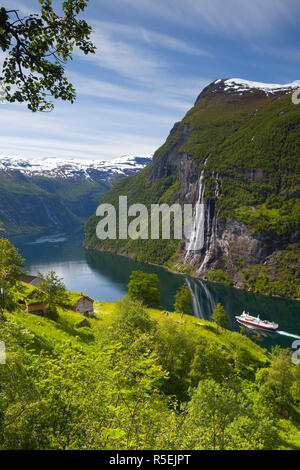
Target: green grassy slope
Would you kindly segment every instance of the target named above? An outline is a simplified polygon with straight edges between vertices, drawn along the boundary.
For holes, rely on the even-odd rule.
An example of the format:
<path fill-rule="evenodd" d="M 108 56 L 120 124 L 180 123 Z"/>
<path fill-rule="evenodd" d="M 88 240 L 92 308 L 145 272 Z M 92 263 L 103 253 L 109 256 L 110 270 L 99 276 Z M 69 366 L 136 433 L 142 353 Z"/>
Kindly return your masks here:
<path fill-rule="evenodd" d="M 139 368 L 145 359 L 145 347 L 156 350 L 156 369 L 170 375 L 159 384 L 160 391 L 147 384 L 142 419 L 147 431 L 138 430 L 140 423 L 136 421 L 137 431 L 140 435 L 138 441 L 132 439 L 129 449 L 148 448 L 181 448 L 186 438 L 180 414 L 176 417 L 171 410 L 160 402 L 160 394 L 172 394 L 173 387 L 182 387 L 186 394 L 199 346 L 206 345 L 206 354 L 215 362 L 219 356 L 218 366 L 206 363 L 202 381 L 208 375 L 216 378 L 218 369 L 229 378 L 230 370 L 236 374 L 248 394 L 255 394 L 255 377 L 260 369 L 265 375 L 272 361 L 271 355 L 243 335 L 225 330 L 210 322 L 200 320 L 187 315 L 182 316 L 171 311 L 166 317 L 161 310 L 147 309 L 147 313 L 155 326 L 155 332 L 147 334 L 137 331 L 126 337 L 126 326 L 117 331 L 118 304 L 113 303 L 95 302 L 95 317 L 89 319 L 89 327 L 77 327 L 84 317 L 80 314 L 61 308 L 57 309 L 59 314 L 57 321 L 24 312 L 20 308 L 13 313 L 5 311 L 5 321 L 0 320 L 0 337 L 7 340 L 7 361 L 14 374 L 15 385 L 10 397 L 0 393 L 0 410 L 5 411 L 5 404 L 10 403 L 4 422 L 8 429 L 4 431 L 3 439 L 19 448 L 35 448 L 37 441 L 39 448 L 128 448 L 125 437 L 132 417 L 126 417 L 126 409 L 138 409 L 142 391 L 134 388 L 139 376 Z M 278 416 L 274 422 L 278 435 L 272 446 L 283 449 L 300 449 L 299 409 L 292 407 L 290 416 L 285 418 Z M 25 387 L 29 385 L 30 399 L 26 394 L 26 389 L 19 390 L 20 397 L 24 394 L 24 413 L 32 434 L 29 439 L 23 434 L 27 429 L 18 410 L 18 405 L 12 401 L 23 380 L 21 358 L 24 353 L 30 362 L 24 365 L 27 374 Z M 97 391 L 89 387 L 89 370 L 98 361 L 102 371 Z M 91 427 L 91 418 L 98 408 L 96 393 L 100 393 L 99 399 L 107 402 L 104 416 L 94 416 L 96 428 Z M 114 395 L 108 393 L 120 393 L 124 398 L 125 406 L 120 402 L 116 409 L 113 404 Z M 97 434 L 101 428 L 98 442 L 89 443 L 88 433 Z M 227 442 L 227 448 L 240 448 L 249 445 L 238 441 L 231 444 Z M 118 381 L 120 377 L 125 380 L 124 389 L 118 390 Z M 128 362 L 119 364 L 123 349 Z M 81 406 L 88 422 L 81 422 Z M 130 360 L 135 368 L 132 376 L 126 377 L 130 373 Z M 2 416 L 0 412 L 0 446 L 2 437 Z M 46 431 L 47 438 L 35 437 L 37 428 L 43 437 Z M 83 426 L 88 426 L 89 432 L 85 435 Z M 44 424 L 42 417 L 51 413 Z M 148 440 L 153 432 L 153 444 Z M 16 415 L 14 424 L 9 418 Z M 107 395 L 101 398 L 102 389 Z M 20 361 L 17 371 L 13 368 Z M 193 429 L 187 420 L 191 434 Z M 80 403 L 76 402 L 76 397 L 80 397 Z M 13 342 L 17 342 L 17 352 Z M 151 424 L 151 414 L 155 422 Z M 49 401 L 51 412 L 47 408 Z M 171 428 L 163 430 L 166 425 Z"/>

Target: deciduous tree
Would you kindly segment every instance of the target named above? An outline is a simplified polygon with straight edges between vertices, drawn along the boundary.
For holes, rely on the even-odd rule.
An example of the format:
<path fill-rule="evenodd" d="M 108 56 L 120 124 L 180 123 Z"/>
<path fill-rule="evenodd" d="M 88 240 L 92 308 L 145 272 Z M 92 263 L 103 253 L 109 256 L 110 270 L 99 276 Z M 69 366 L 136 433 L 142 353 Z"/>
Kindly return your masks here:
<path fill-rule="evenodd" d="M 130 299 L 134 301 L 138 301 L 142 302 L 145 306 L 150 307 L 159 307 L 160 303 L 159 284 L 158 276 L 155 274 L 148 274 L 141 271 L 133 271 L 130 276 L 130 281 L 128 285 L 128 295 Z"/>
<path fill-rule="evenodd" d="M 51 270 L 45 275 L 39 272 L 38 271 L 38 275 L 43 281 L 39 284 L 39 288 L 47 295 L 47 301 L 49 305 L 50 310 L 55 308 L 59 303 L 63 303 L 66 299 L 66 288 L 62 278 L 59 277 L 55 272 L 56 271 Z"/>
<path fill-rule="evenodd" d="M 189 288 L 185 283 L 176 293 L 175 298 L 174 308 L 176 312 L 185 313 L 191 313 L 192 311 L 192 307 L 191 303 L 192 299 L 191 294 Z"/>
<path fill-rule="evenodd" d="M 20 278 L 24 272 L 24 260 L 17 249 L 13 246 L 9 240 L 0 238 L 0 287 L 7 289 L 13 287 Z"/>
<path fill-rule="evenodd" d="M 211 318 L 215 323 L 223 328 L 226 328 L 228 324 L 228 317 L 225 312 L 224 307 L 219 303 L 218 303 L 211 317 Z"/>
<path fill-rule="evenodd" d="M 0 46 L 6 57 L 3 64 L 3 69 L 0 77 L 8 102 L 26 102 L 29 109 L 33 111 L 44 111 L 53 109 L 53 103 L 49 100 L 49 96 L 73 102 L 76 96 L 74 87 L 68 80 L 65 74 L 65 64 L 72 56 L 74 47 L 78 47 L 84 54 L 95 53 L 95 47 L 90 40 L 92 29 L 85 20 L 79 18 L 79 14 L 87 7 L 88 0 L 70 0 L 62 1 L 60 15 L 56 12 L 52 5 L 52 0 L 39 0 L 41 7 L 40 14 L 31 14 L 25 17 L 21 16 L 18 10 L 9 10 L 5 8 L 0 8 Z"/>

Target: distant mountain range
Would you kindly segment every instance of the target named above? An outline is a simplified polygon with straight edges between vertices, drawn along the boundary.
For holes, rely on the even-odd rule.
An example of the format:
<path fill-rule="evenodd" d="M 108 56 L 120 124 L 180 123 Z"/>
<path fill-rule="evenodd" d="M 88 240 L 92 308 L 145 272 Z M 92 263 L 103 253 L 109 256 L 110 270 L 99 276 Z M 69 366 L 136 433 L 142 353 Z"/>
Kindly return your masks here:
<path fill-rule="evenodd" d="M 161 264 L 173 270 L 252 291 L 295 298 L 300 298 L 299 244 L 300 236 L 300 105 L 293 104 L 291 97 L 293 91 L 300 88 L 300 81 L 284 85 L 260 83 L 237 78 L 216 80 L 202 90 L 194 105 L 180 122 L 175 123 L 166 141 L 154 154 L 152 162 L 138 174 L 118 183 L 103 196 L 102 203 L 112 203 L 122 194 L 128 194 L 128 204 L 187 203 L 201 202 L 201 210 L 196 211 L 191 240 L 199 240 L 197 251 L 191 249 L 193 243 L 186 240 L 98 240 L 94 230 L 98 220 L 94 215 L 86 225 L 85 247 L 105 251 L 111 251 L 143 261 Z"/>
<path fill-rule="evenodd" d="M 16 170 L 29 177 L 40 176 L 51 178 L 62 178 L 66 179 L 73 178 L 80 178 L 98 181 L 102 181 L 106 183 L 135 173 L 140 170 L 151 161 L 152 156 L 136 156 L 126 155 L 109 161 L 93 160 L 80 160 L 76 159 L 62 160 L 54 158 L 34 159 L 29 159 L 12 156 L 0 156 L 0 171 L 9 171 Z"/>
<path fill-rule="evenodd" d="M 33 159 L 0 155 L 0 221 L 9 235 L 24 234 L 59 229 L 67 230 L 83 224 L 95 210 L 102 195 L 119 180 L 127 176 L 133 175 L 142 169 L 152 160 L 152 155 L 138 156 L 126 155 L 109 161 L 93 160 L 60 160 L 55 158 Z"/>

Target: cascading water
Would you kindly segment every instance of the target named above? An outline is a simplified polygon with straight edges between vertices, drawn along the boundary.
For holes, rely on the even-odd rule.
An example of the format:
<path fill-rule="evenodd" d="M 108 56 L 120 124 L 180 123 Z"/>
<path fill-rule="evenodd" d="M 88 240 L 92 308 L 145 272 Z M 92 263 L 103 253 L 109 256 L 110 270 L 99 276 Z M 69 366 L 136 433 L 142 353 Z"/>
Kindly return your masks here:
<path fill-rule="evenodd" d="M 204 221 L 205 215 L 204 198 L 205 186 L 203 185 L 204 171 L 202 169 L 199 182 L 199 191 L 198 200 L 196 204 L 195 209 L 193 220 L 193 225 L 189 243 L 186 253 L 185 258 L 185 262 L 189 258 L 191 253 L 193 257 L 196 251 L 202 249 L 204 244 Z"/>
<path fill-rule="evenodd" d="M 195 260 L 200 261 L 200 265 L 196 272 L 200 273 L 206 269 L 208 263 L 212 257 L 216 246 L 217 234 L 217 218 L 215 212 L 215 205 L 213 201 L 206 203 L 204 198 L 205 192 L 205 186 L 203 183 L 205 169 L 203 169 L 200 174 L 198 194 L 198 199 L 194 209 L 192 230 L 188 246 L 185 254 L 184 261 L 195 265 Z M 216 179 L 215 198 L 217 199 L 219 195 L 218 174 L 216 174 Z M 206 167 L 207 158 L 204 163 Z"/>
<path fill-rule="evenodd" d="M 200 251 L 203 247 L 205 242 L 205 206 L 204 201 L 205 185 L 203 185 L 204 172 L 204 168 L 201 172 L 199 181 L 198 198 L 197 202 L 195 206 L 193 217 L 193 224 L 188 247 L 185 256 L 184 263 L 192 256 L 193 260 L 196 251 Z M 204 166 L 206 166 L 207 158 L 204 163 Z"/>
<path fill-rule="evenodd" d="M 212 218 L 209 208 L 207 214 L 207 223 L 206 225 L 207 229 L 207 233 L 205 247 L 205 254 L 200 266 L 197 272 L 200 273 L 205 270 L 208 263 L 213 257 L 216 246 L 217 240 L 217 218 L 215 212 L 215 205 L 213 205 L 213 213 Z M 218 175 L 216 175 L 216 181 L 215 196 L 217 200 L 219 194 Z"/>

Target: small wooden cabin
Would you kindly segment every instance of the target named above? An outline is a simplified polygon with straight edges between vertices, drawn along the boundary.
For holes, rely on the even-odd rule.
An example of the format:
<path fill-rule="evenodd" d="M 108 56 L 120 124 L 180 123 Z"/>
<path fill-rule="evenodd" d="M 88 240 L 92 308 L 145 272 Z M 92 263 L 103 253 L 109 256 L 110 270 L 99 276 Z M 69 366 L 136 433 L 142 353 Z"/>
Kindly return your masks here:
<path fill-rule="evenodd" d="M 46 303 L 29 303 L 31 304 L 25 303 L 26 305 L 26 309 L 27 313 L 30 313 L 45 316 L 48 314 L 48 304 Z"/>
<path fill-rule="evenodd" d="M 72 292 L 69 291 L 67 294 L 68 296 L 68 300 L 64 305 L 65 308 L 69 309 L 82 314 L 86 317 L 92 317 L 94 314 L 94 299 L 93 299 L 86 295 L 82 293 Z"/>
<path fill-rule="evenodd" d="M 94 308 L 93 303 L 94 305 L 94 300 L 89 297 L 85 295 L 82 295 L 82 296 L 78 301 L 74 307 L 74 311 L 81 313 L 85 316 L 88 317 L 92 317 L 94 314 Z"/>
<path fill-rule="evenodd" d="M 26 308 L 27 313 L 31 313 L 39 315 L 46 316 L 48 313 L 48 308 L 49 308 L 48 304 L 45 300 L 45 295 L 36 289 L 35 288 L 24 300 L 24 301 Z"/>

